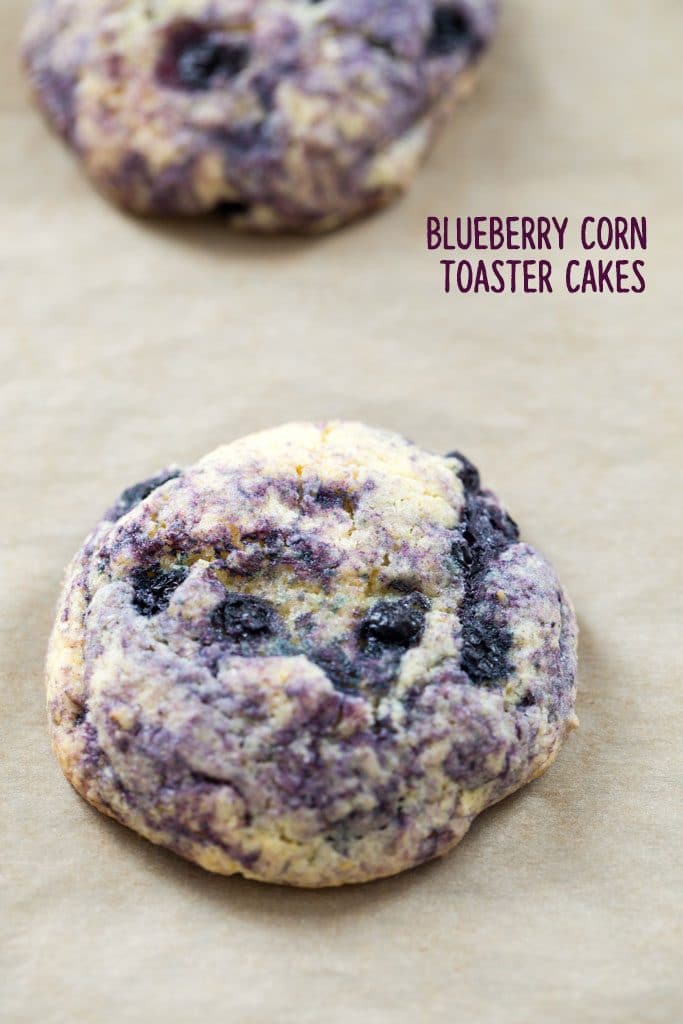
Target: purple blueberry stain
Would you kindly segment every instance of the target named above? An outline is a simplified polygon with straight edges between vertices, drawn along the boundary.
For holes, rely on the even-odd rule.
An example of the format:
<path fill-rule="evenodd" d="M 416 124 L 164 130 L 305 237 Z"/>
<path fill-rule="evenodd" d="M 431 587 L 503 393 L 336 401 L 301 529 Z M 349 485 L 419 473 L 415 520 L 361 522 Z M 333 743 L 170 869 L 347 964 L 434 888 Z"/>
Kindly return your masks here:
<path fill-rule="evenodd" d="M 47 67 L 41 67 L 36 79 L 42 100 L 57 132 L 68 142 L 74 142 L 75 108 L 75 101 L 77 82 L 75 76 L 61 73 Z"/>
<path fill-rule="evenodd" d="M 504 743 L 497 731 L 487 720 L 471 713 L 463 713 L 460 727 L 455 734 L 453 746 L 445 761 L 444 768 L 447 775 L 461 785 L 469 789 L 477 788 L 496 776 L 496 770 L 489 767 L 487 763 L 489 758 L 499 756 L 504 748 Z"/>
<path fill-rule="evenodd" d="M 74 727 L 79 727 L 84 723 L 88 713 L 87 703 L 78 703 L 74 700 L 74 709 L 72 722 Z"/>
<path fill-rule="evenodd" d="M 355 510 L 357 503 L 357 498 L 344 488 L 342 487 L 327 486 L 323 485 L 318 490 L 315 496 L 315 504 L 326 510 L 338 508 L 344 510 L 351 516 Z"/>
<path fill-rule="evenodd" d="M 243 167 L 252 166 L 261 158 L 267 160 L 272 152 L 274 141 L 268 121 L 263 119 L 251 120 L 240 123 L 225 125 L 212 131 L 212 139 L 217 146 L 221 147 L 231 162 L 239 161 Z"/>
<path fill-rule="evenodd" d="M 307 653 L 308 658 L 322 670 L 332 683 L 336 690 L 349 693 L 357 693 L 360 681 L 359 668 L 344 650 L 340 643 L 334 642 L 326 646 L 314 649 Z"/>

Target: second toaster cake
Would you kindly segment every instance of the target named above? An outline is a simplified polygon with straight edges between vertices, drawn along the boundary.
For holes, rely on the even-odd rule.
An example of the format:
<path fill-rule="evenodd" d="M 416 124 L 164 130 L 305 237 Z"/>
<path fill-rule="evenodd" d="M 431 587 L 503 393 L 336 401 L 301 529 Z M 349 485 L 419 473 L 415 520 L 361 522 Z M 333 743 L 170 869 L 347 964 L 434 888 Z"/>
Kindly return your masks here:
<path fill-rule="evenodd" d="M 136 213 L 197 214 L 218 209 L 237 226 L 258 231 L 330 229 L 387 203 L 409 185 L 437 130 L 459 93 L 469 85 L 474 68 L 494 33 L 497 0 L 321 0 L 38 0 L 27 25 L 23 54 L 37 100 L 51 124 L 78 155 L 88 174 L 111 199 Z"/>

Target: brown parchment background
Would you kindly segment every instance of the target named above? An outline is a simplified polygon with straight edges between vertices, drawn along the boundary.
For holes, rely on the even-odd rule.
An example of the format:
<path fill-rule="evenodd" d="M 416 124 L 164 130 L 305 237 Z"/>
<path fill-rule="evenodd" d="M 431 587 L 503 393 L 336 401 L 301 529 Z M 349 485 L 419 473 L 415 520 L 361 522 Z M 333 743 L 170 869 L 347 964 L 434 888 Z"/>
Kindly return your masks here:
<path fill-rule="evenodd" d="M 408 199 L 388 212 L 327 239 L 266 241 L 234 237 L 218 225 L 138 223 L 98 199 L 28 105 L 14 53 L 26 2 L 3 0 L 0 15 L 0 280 L 2 499 L 0 503 L 2 671 L 2 970 L 0 1016 L 14 1024 L 225 1021 L 231 1024 L 536 1024 L 541 1021 L 676 1024 L 683 1019 L 681 896 L 683 462 L 682 357 L 683 5 L 680 0 L 508 0 L 498 43 L 476 94 L 458 113 Z M 434 450 L 464 449 L 506 500 L 528 537 L 551 557 L 574 598 L 581 625 L 580 728 L 549 775 L 483 816 L 453 856 L 402 877 L 345 891 L 300 892 L 209 876 L 91 811 L 68 787 L 48 751 L 41 668 L 62 569 L 97 516 L 121 489 L 170 461 L 187 462 L 242 433 L 295 418 L 356 417 L 401 431 Z M 568 214 L 647 214 L 651 228 L 645 296 L 447 297 L 440 293 L 439 266 L 424 248 L 424 218 L 440 214 Z"/>

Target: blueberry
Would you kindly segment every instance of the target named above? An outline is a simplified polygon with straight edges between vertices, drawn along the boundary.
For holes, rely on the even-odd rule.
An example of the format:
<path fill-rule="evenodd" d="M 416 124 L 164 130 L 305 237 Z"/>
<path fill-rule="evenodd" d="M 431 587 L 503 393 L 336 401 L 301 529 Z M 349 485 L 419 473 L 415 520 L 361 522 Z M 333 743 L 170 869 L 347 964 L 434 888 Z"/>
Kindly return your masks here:
<path fill-rule="evenodd" d="M 258 597 L 236 593 L 229 593 L 213 613 L 211 619 L 212 625 L 220 635 L 232 644 L 239 645 L 252 643 L 268 639 L 276 635 L 279 631 L 280 620 L 275 608 L 268 602 Z"/>
<path fill-rule="evenodd" d="M 519 530 L 513 520 L 496 505 L 468 491 L 460 525 L 451 544 L 451 556 L 460 567 L 464 577 L 464 593 L 461 611 L 462 631 L 462 644 L 461 661 L 463 669 L 474 684 L 483 684 L 506 678 L 511 670 L 507 657 L 512 643 L 512 633 L 498 626 L 491 615 L 480 612 L 481 582 L 491 562 L 504 550 L 519 540 Z"/>
<path fill-rule="evenodd" d="M 206 91 L 233 78 L 243 70 L 249 62 L 250 54 L 249 47 L 243 42 L 230 41 L 196 22 L 182 21 L 175 24 L 170 31 L 168 42 L 157 67 L 157 77 L 165 86 L 193 91 Z"/>
<path fill-rule="evenodd" d="M 211 212 L 223 218 L 231 219 L 238 216 L 244 216 L 250 211 L 250 204 L 241 201 L 233 200 L 221 200 L 213 207 Z"/>
<path fill-rule="evenodd" d="M 134 485 L 123 491 L 110 514 L 117 519 L 121 517 L 146 498 L 155 490 L 168 481 L 182 476 L 181 470 L 169 470 Z"/>
<path fill-rule="evenodd" d="M 512 642 L 512 634 L 507 630 L 500 627 L 490 618 L 479 618 L 467 615 L 463 623 L 461 662 L 463 669 L 473 683 L 482 684 L 506 678 L 512 670 L 507 658 Z"/>
<path fill-rule="evenodd" d="M 462 12 L 451 6 L 439 5 L 435 9 L 433 14 L 431 32 L 427 42 L 427 54 L 432 57 L 441 57 L 450 55 L 459 50 L 468 49 L 474 56 L 481 49 L 481 41 L 475 33 L 470 19 Z"/>
<path fill-rule="evenodd" d="M 209 37 L 193 44 L 184 49 L 178 58 L 178 78 L 181 84 L 193 91 L 207 90 L 219 79 L 225 81 L 234 77 L 245 68 L 249 60 L 249 50 L 247 45 L 223 42 Z"/>
<path fill-rule="evenodd" d="M 162 569 L 160 565 L 149 569 L 137 569 L 133 574 L 133 604 L 139 613 L 146 617 L 152 617 L 167 608 L 172 595 L 186 577 L 188 570 L 184 567 L 177 567 L 167 570 Z"/>
<path fill-rule="evenodd" d="M 456 450 L 449 453 L 446 457 L 458 459 L 462 466 L 457 475 L 460 479 L 466 492 L 476 494 L 480 491 L 480 475 L 476 466 L 460 452 Z"/>
<path fill-rule="evenodd" d="M 391 590 L 404 595 L 413 594 L 416 589 L 416 583 L 415 578 L 405 577 L 398 577 L 389 582 L 389 587 Z"/>
<path fill-rule="evenodd" d="M 488 563 L 507 547 L 519 540 L 519 530 L 516 523 L 496 505 L 476 498 L 468 497 L 461 526 L 461 536 L 453 543 L 457 546 L 461 544 L 467 553 L 463 562 L 470 570 L 472 574 L 478 574 L 484 571 Z"/>
<path fill-rule="evenodd" d="M 456 563 L 464 570 L 468 570 L 472 562 L 472 550 L 462 533 L 458 530 L 455 535 L 455 539 L 451 542 L 451 556 Z"/>
<path fill-rule="evenodd" d="M 398 600 L 379 600 L 368 612 L 360 625 L 359 634 L 360 645 L 365 652 L 372 657 L 378 657 L 388 649 L 406 650 L 418 644 L 422 638 L 425 622 L 425 613 L 429 606 L 429 602 L 422 594 L 414 593 Z"/>

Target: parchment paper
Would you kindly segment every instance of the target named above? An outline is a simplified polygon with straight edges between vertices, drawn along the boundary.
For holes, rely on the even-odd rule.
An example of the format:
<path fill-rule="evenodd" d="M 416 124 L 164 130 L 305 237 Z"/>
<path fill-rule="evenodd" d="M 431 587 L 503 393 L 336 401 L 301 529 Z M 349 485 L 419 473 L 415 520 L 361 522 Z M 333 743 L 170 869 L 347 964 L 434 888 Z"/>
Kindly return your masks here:
<path fill-rule="evenodd" d="M 0 329 L 2 336 L 2 659 L 3 973 L 0 1000 L 11 1024 L 229 1021 L 238 1024 L 470 1024 L 625 1022 L 673 1024 L 683 1018 L 681 968 L 681 629 L 682 613 L 681 206 L 683 5 L 677 0 L 507 1 L 501 35 L 477 93 L 457 115 L 408 199 L 383 215 L 320 241 L 258 241 L 231 236 L 219 225 L 139 223 L 116 213 L 95 194 L 29 107 L 14 55 L 25 2 L 4 0 L 0 14 L 3 84 L 0 100 Z M 291 418 L 357 417 L 401 431 L 435 450 L 463 449 L 504 496 L 528 538 L 551 557 L 574 599 L 581 623 L 580 728 L 549 775 L 486 814 L 448 859 L 392 880 L 342 891 L 300 892 L 209 876 L 91 811 L 69 788 L 48 751 L 41 666 L 62 569 L 99 513 L 123 487 L 171 461 L 190 462 L 220 442 Z M 449 214 L 648 215 L 647 292 L 641 296 L 444 296 L 423 239 L 426 215 Z"/>

